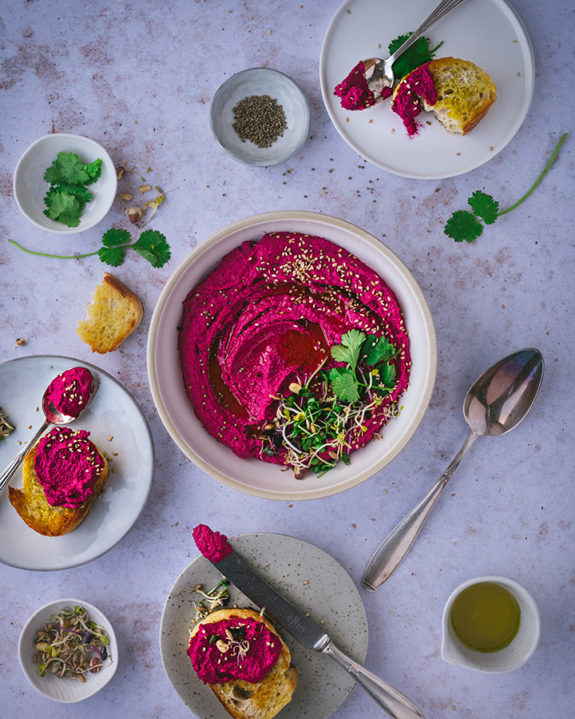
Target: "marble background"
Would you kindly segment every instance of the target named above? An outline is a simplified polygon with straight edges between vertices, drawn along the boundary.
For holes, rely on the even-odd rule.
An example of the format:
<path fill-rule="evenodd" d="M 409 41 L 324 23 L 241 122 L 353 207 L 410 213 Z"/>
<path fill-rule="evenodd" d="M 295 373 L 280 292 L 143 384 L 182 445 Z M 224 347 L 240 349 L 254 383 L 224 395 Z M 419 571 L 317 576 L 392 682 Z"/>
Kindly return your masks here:
<path fill-rule="evenodd" d="M 366 562 L 387 532 L 439 476 L 466 436 L 461 404 L 469 384 L 495 360 L 521 347 L 539 346 L 546 360 L 546 376 L 540 396 L 527 420 L 506 438 L 480 440 L 466 459 L 406 561 L 377 593 L 362 592 L 369 623 L 368 667 L 401 689 L 418 704 L 427 718 L 502 719 L 570 716 L 574 705 L 573 428 L 573 136 L 568 139 L 552 171 L 525 204 L 493 225 L 473 244 L 451 242 L 441 231 L 446 218 L 478 187 L 509 205 L 520 197 L 539 173 L 561 133 L 573 130 L 573 4 L 567 0 L 513 0 L 532 40 L 536 61 L 535 99 L 520 132 L 492 161 L 463 176 L 441 181 L 417 181 L 394 176 L 365 163 L 339 138 L 324 109 L 318 84 L 318 60 L 322 39 L 340 0 L 148 1 L 0 0 L 0 361 L 36 354 L 63 354 L 94 362 L 115 376 L 133 393 L 150 423 L 156 450 L 155 476 L 149 502 L 130 534 L 108 554 L 75 569 L 42 574 L 1 566 L 0 706 L 4 717 L 100 715 L 112 719 L 129 716 L 178 719 L 190 716 L 162 669 L 158 645 L 159 622 L 167 591 L 195 554 L 190 529 L 202 520 L 233 534 L 256 531 L 287 533 L 330 551 L 359 585 Z M 429 409 L 413 440 L 395 461 L 363 485 L 339 496 L 302 503 L 274 502 L 245 495 L 221 485 L 192 465 L 173 444 L 155 412 L 147 382 L 145 355 L 147 331 L 155 302 L 168 276 L 193 247 L 222 226 L 252 214 L 281 209 L 315 210 L 347 219 L 382 239 L 411 269 L 430 305 L 438 334 L 438 378 Z M 134 254 L 116 272 L 144 301 L 146 318 L 120 351 L 95 358 L 74 331 L 105 268 L 95 257 L 69 262 L 24 255 L 7 242 L 12 238 L 31 248 L 68 254 L 97 246 L 105 223 L 80 235 L 58 238 L 31 225 L 18 211 L 12 195 L 12 175 L 19 156 L 33 140 L 52 131 L 86 135 L 105 145 L 115 162 L 153 168 L 151 176 L 169 196 L 153 227 L 165 233 L 172 247 L 172 261 L 156 270 Z M 33 691 L 17 664 L 17 642 L 21 626 L 38 605 L 62 596 L 80 596 L 102 608 L 114 623 L 121 647 L 121 665 L 107 688 L 81 705 L 57 706 Z M 506 675 L 487 675 L 446 664 L 440 659 L 440 623 L 443 604 L 454 587 L 469 577 L 496 573 L 517 579 L 533 594 L 541 610 L 542 634 L 538 651 L 524 667 Z M 269 66 L 287 73 L 299 83 L 309 100 L 312 116 L 310 136 L 302 152 L 287 163 L 266 169 L 244 167 L 226 156 L 211 137 L 208 121 L 210 100 L 220 83 L 233 72 L 250 66 Z M 334 716 L 340 719 L 383 715 L 357 686 Z M 121 222 L 123 208 L 118 200 L 106 221 Z"/>

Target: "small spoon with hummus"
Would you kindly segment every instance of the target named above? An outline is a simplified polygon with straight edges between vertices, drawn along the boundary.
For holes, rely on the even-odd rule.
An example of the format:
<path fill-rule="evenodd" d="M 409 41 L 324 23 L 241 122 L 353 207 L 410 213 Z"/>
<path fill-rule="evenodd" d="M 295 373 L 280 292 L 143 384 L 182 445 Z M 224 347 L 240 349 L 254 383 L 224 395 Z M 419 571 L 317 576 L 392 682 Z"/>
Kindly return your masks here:
<path fill-rule="evenodd" d="M 400 56 L 407 50 L 433 25 L 465 0 L 443 0 L 439 4 L 412 34 L 405 41 L 399 48 L 385 60 L 378 58 L 370 58 L 360 62 L 342 84 L 347 89 L 352 86 L 355 90 L 350 97 L 357 97 L 358 102 L 342 102 L 343 109 L 363 109 L 379 102 L 391 96 L 395 80 L 393 65 Z M 336 88 L 336 94 L 340 95 Z"/>
<path fill-rule="evenodd" d="M 468 435 L 463 445 L 445 471 L 428 492 L 385 538 L 369 562 L 362 581 L 367 589 L 376 590 L 395 570 L 409 551 L 440 495 L 463 458 L 478 437 L 485 436 L 498 437 L 514 429 L 528 413 L 537 397 L 544 373 L 544 361 L 539 349 L 527 348 L 505 357 L 487 370 L 475 381 L 468 391 L 463 404 L 463 413 L 468 425 Z"/>
<path fill-rule="evenodd" d="M 77 419 L 88 405 L 96 390 L 96 382 L 94 376 L 87 368 L 78 366 L 65 371 L 54 378 L 44 393 L 42 400 L 42 409 L 46 419 L 33 437 L 10 462 L 0 474 L 0 494 L 4 490 L 13 474 L 19 467 L 29 449 L 51 425 L 65 425 Z"/>

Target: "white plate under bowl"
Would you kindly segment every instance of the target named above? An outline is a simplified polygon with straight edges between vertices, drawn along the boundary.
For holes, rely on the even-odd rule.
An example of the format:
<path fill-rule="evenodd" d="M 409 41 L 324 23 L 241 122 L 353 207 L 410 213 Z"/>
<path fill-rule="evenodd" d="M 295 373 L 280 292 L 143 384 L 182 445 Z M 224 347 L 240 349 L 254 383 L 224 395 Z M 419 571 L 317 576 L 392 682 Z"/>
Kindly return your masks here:
<path fill-rule="evenodd" d="M 30 145 L 19 160 L 14 173 L 13 184 L 14 197 L 21 212 L 35 225 L 50 232 L 62 234 L 71 234 L 84 231 L 94 226 L 106 216 L 113 204 L 117 187 L 117 178 L 115 166 L 109 154 L 100 144 L 88 138 L 72 134 L 51 134 L 40 138 Z M 87 187 L 94 197 L 85 204 L 78 227 L 69 227 L 46 216 L 44 198 L 51 185 L 44 180 L 44 174 L 56 159 L 59 152 L 76 153 L 82 161 L 88 164 L 99 158 L 103 161 L 100 179 Z"/>
<path fill-rule="evenodd" d="M 38 609 L 30 618 L 24 626 L 20 635 L 18 647 L 18 652 L 20 664 L 25 675 L 29 682 L 38 692 L 55 701 L 63 703 L 73 703 L 86 699 L 101 690 L 112 678 L 116 671 L 118 664 L 118 645 L 112 625 L 105 615 L 99 609 L 83 600 L 75 599 L 60 599 L 51 602 Z M 85 682 L 69 679 L 60 678 L 49 672 L 42 678 L 39 673 L 38 665 L 33 663 L 32 658 L 34 654 L 34 640 L 36 633 L 48 623 L 53 615 L 62 609 L 71 608 L 78 605 L 84 607 L 87 611 L 91 621 L 95 622 L 105 629 L 109 638 L 108 653 L 111 660 L 95 674 L 87 673 Z"/>
<path fill-rule="evenodd" d="M 210 111 L 210 123 L 213 134 L 223 150 L 235 159 L 247 165 L 266 167 L 279 164 L 294 156 L 302 147 L 307 139 L 310 123 L 310 110 L 305 96 L 297 84 L 288 76 L 276 70 L 268 68 L 250 68 L 235 74 L 226 80 L 218 89 L 214 96 Z M 282 135 L 269 147 L 260 147 L 248 140 L 242 140 L 233 128 L 234 120 L 234 107 L 245 97 L 267 95 L 276 100 L 283 109 L 287 126 Z"/>
<path fill-rule="evenodd" d="M 358 662 L 363 663 L 367 654 L 368 636 L 367 620 L 361 597 L 350 576 L 334 558 L 319 548 L 300 539 L 278 534 L 259 533 L 240 535 L 229 540 L 233 547 L 256 572 L 304 613 L 309 612 L 310 617 L 324 628 L 336 645 Z M 165 604 L 160 627 L 160 649 L 165 670 L 175 689 L 189 708 L 201 719 L 229 719 L 229 715 L 208 687 L 201 682 L 194 671 L 187 653 L 194 612 L 193 600 L 200 599 L 192 593 L 199 583 L 207 590 L 219 583 L 222 575 L 212 563 L 200 555 L 181 574 L 171 589 Z M 281 712 L 282 719 L 300 719 L 304 717 L 327 719 L 344 701 L 354 686 L 355 680 L 329 657 L 303 648 L 288 633 L 280 631 L 292 654 L 292 660 L 298 672 L 297 686 L 291 702 Z M 255 607 L 253 603 L 233 585 L 229 585 L 230 606 Z"/>
<path fill-rule="evenodd" d="M 485 118 L 466 136 L 448 133 L 431 113 L 422 113 L 418 119 L 423 125 L 419 135 L 409 138 L 399 116 L 390 110 L 390 101 L 384 101 L 364 111 L 348 111 L 341 108 L 340 99 L 333 94 L 334 89 L 360 60 L 375 57 L 387 58 L 388 44 L 396 37 L 416 29 L 437 4 L 437 0 L 411 0 L 407 3 L 388 0 L 347 0 L 335 14 L 324 37 L 320 59 L 320 84 L 325 107 L 336 129 L 349 146 L 369 162 L 394 174 L 417 179 L 441 179 L 468 172 L 491 159 L 508 144 L 523 123 L 532 99 L 534 84 L 534 57 L 527 32 L 515 11 L 505 0 L 467 0 L 425 33 L 433 47 L 443 41 L 435 57 L 453 56 L 472 61 L 488 73 L 497 86 L 497 99 Z"/>
<path fill-rule="evenodd" d="M 22 569 L 35 570 L 58 570 L 80 565 L 101 555 L 113 547 L 126 535 L 138 518 L 147 500 L 153 475 L 154 457 L 151 435 L 145 418 L 132 396 L 118 381 L 96 366 L 72 358 L 57 356 L 30 356 L 9 361 L 0 365 L 0 405 L 15 428 L 14 432 L 0 443 L 0 466 L 4 467 L 32 437 L 43 421 L 41 401 L 45 389 L 56 375 L 74 366 L 87 366 L 100 386 L 81 417 L 68 425 L 71 429 L 84 429 L 90 432 L 90 438 L 109 458 L 111 471 L 104 489 L 81 524 L 70 533 L 57 537 L 46 537 L 28 527 L 10 503 L 7 490 L 0 498 L 0 562 Z M 15 487 L 22 487 L 22 470 L 18 469 L 9 483 Z"/>
<path fill-rule="evenodd" d="M 223 228 L 196 247 L 172 274 L 159 297 L 151 322 L 147 350 L 149 383 L 157 410 L 168 432 L 183 452 L 201 469 L 227 485 L 256 496 L 287 500 L 315 499 L 347 490 L 372 476 L 390 462 L 405 446 L 421 422 L 430 400 L 436 374 L 437 352 L 434 326 L 425 298 L 411 273 L 394 253 L 375 237 L 348 222 L 318 213 L 295 211 L 283 211 L 252 216 Z M 197 418 L 184 390 L 177 345 L 183 302 L 190 291 L 217 266 L 225 255 L 245 241 L 258 241 L 265 233 L 283 231 L 305 233 L 323 237 L 351 252 L 378 273 L 395 294 L 403 311 L 409 336 L 412 365 L 409 386 L 400 401 L 402 413 L 383 428 L 383 440 L 374 442 L 354 453 L 348 466 L 341 464 L 321 477 L 314 475 L 295 481 L 292 472 L 256 459 L 242 459 L 206 432 Z"/>

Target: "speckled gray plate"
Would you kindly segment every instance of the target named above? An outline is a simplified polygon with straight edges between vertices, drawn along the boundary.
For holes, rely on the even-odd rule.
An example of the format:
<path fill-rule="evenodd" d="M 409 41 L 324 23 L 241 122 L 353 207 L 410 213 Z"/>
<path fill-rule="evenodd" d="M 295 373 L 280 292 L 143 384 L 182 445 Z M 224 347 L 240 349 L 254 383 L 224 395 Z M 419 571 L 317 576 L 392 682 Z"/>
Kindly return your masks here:
<path fill-rule="evenodd" d="M 279 534 L 256 533 L 241 535 L 230 540 L 234 548 L 255 571 L 303 612 L 308 612 L 317 623 L 322 625 L 338 646 L 357 661 L 364 662 L 367 653 L 368 635 L 366 615 L 360 595 L 349 575 L 335 559 L 321 549 L 302 540 Z M 174 687 L 187 706 L 202 719 L 229 719 L 229 715 L 208 687 L 197 678 L 186 652 L 194 613 L 194 589 L 198 583 L 210 588 L 222 578 L 220 573 L 204 556 L 199 556 L 180 575 L 168 595 L 163 612 L 160 631 L 160 649 L 165 670 Z M 290 648 L 292 660 L 298 671 L 297 687 L 292 700 L 281 712 L 282 719 L 327 719 L 344 701 L 355 684 L 354 680 L 329 657 L 303 648 L 282 630 L 282 636 Z M 246 596 L 230 584 L 231 606 L 247 607 L 254 606 Z"/>

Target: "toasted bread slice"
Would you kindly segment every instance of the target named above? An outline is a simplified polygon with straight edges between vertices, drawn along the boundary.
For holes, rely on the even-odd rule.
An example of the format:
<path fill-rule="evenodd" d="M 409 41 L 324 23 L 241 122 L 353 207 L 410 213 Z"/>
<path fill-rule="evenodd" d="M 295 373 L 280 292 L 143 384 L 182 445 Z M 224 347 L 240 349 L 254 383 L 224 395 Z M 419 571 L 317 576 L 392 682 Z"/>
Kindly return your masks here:
<path fill-rule="evenodd" d="M 223 609 L 211 613 L 194 627 L 192 637 L 196 634 L 200 626 L 221 621 L 231 617 L 248 618 L 263 622 L 269 631 L 274 633 L 281 642 L 281 651 L 276 662 L 270 672 L 259 683 L 251 683 L 240 679 L 219 684 L 208 684 L 233 719 L 272 719 L 290 702 L 297 683 L 297 671 L 291 664 L 291 652 L 273 625 L 264 617 L 253 609 Z"/>
<path fill-rule="evenodd" d="M 472 62 L 458 58 L 446 57 L 430 61 L 428 67 L 433 79 L 438 99 L 434 105 L 429 105 L 423 100 L 424 109 L 433 111 L 440 123 L 450 132 L 465 135 L 476 126 L 487 113 L 489 109 L 496 99 L 496 86 L 488 74 Z"/>
<path fill-rule="evenodd" d="M 9 498 L 18 513 L 29 527 L 41 534 L 47 536 L 59 536 L 72 531 L 83 521 L 105 484 L 109 474 L 109 468 L 106 458 L 98 452 L 104 461 L 104 466 L 93 488 L 93 493 L 78 508 L 72 508 L 50 505 L 47 500 L 42 486 L 38 481 L 34 467 L 34 462 L 39 442 L 26 454 L 23 464 L 23 486 L 22 490 L 9 486 Z"/>
<path fill-rule="evenodd" d="M 77 332 L 83 341 L 90 345 L 93 352 L 106 353 L 117 349 L 121 344 L 139 325 L 143 317 L 143 306 L 139 298 L 122 282 L 112 275 L 106 272 L 103 281 L 97 286 L 93 296 L 93 302 L 89 305 L 86 319 L 78 323 Z"/>

